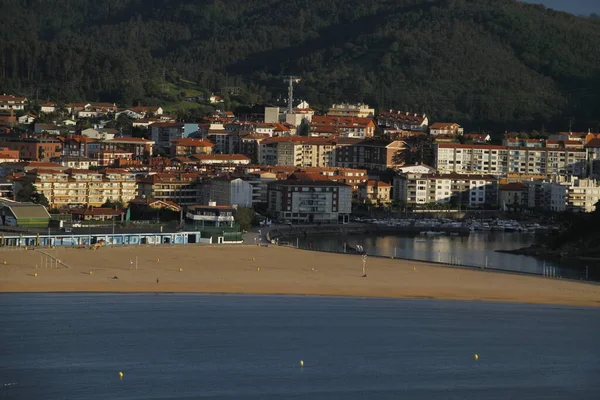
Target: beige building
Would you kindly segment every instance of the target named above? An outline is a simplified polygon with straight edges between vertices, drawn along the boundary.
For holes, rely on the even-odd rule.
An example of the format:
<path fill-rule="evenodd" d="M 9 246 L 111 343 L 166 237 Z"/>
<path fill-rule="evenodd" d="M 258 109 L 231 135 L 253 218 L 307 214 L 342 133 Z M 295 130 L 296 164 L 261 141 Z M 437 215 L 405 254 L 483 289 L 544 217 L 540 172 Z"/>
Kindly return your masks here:
<path fill-rule="evenodd" d="M 382 204 L 387 204 L 391 202 L 391 190 L 392 186 L 389 184 L 381 181 L 373 180 L 368 180 L 367 182 L 359 185 L 358 196 L 359 201 L 367 203 Z"/>
<path fill-rule="evenodd" d="M 333 140 L 321 138 L 299 137 L 274 137 L 265 139 L 259 144 L 258 153 L 258 163 L 266 165 L 293 166 L 298 167 L 329 167 L 333 165 L 335 160 L 335 150 L 336 144 Z"/>
<path fill-rule="evenodd" d="M 101 171 L 97 171 L 70 169 L 64 171 L 36 169 L 28 172 L 22 177 L 15 179 L 15 193 L 19 190 L 20 184 L 27 180 L 31 181 L 38 192 L 43 193 L 48 200 L 51 208 L 56 208 L 71 205 L 100 206 L 108 200 L 127 203 L 136 196 L 137 186 L 134 174 L 121 170 L 106 169 Z"/>
<path fill-rule="evenodd" d="M 362 118 L 373 118 L 375 114 L 375 109 L 371 108 L 366 104 L 349 104 L 344 103 L 340 104 L 333 104 L 326 115 L 331 116 L 346 116 Z"/>

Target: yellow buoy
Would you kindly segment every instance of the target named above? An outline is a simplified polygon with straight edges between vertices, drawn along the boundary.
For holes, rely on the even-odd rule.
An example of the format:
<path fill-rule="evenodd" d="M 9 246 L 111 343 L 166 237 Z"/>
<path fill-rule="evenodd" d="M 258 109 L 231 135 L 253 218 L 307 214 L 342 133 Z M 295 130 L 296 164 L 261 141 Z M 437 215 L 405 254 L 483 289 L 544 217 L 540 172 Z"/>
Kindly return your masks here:
<path fill-rule="evenodd" d="M 255 261 L 255 257 L 254 258 L 253 256 L 252 261 Z"/>
<path fill-rule="evenodd" d="M 416 271 L 416 267 L 413 267 L 413 271 Z"/>
<path fill-rule="evenodd" d="M 257 271 L 260 271 L 260 267 L 259 268 L 258 266 Z"/>
<path fill-rule="evenodd" d="M 89 275 L 92 275 L 93 273 L 93 271 L 89 271 Z"/>
<path fill-rule="evenodd" d="M 3 263 L 5 265 L 8 263 L 4 260 Z"/>
<path fill-rule="evenodd" d="M 160 259 L 158 257 L 157 262 L 160 262 Z"/>
<path fill-rule="evenodd" d="M 118 374 L 120 378 L 123 378 L 124 375 L 123 372 L 119 372 Z"/>
<path fill-rule="evenodd" d="M 303 367 L 304 366 L 304 362 L 302 359 L 300 362 L 300 366 Z"/>
<path fill-rule="evenodd" d="M 184 270 L 181 268 L 179 268 L 179 272 L 182 272 Z"/>
<path fill-rule="evenodd" d="M 478 354 L 474 354 L 474 359 L 477 360 L 478 360 L 479 357 Z"/>
<path fill-rule="evenodd" d="M 34 277 L 37 277 L 39 275 L 36 273 L 34 273 Z"/>

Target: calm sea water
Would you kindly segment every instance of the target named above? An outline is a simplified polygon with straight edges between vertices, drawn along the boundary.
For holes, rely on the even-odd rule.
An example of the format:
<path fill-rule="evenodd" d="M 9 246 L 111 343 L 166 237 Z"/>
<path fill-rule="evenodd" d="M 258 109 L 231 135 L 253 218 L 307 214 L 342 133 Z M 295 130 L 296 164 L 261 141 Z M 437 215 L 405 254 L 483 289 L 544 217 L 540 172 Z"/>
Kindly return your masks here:
<path fill-rule="evenodd" d="M 465 237 L 444 236 L 434 237 L 407 235 L 360 236 L 362 235 L 300 237 L 297 243 L 304 248 L 322 249 L 329 251 L 343 251 L 345 242 L 351 246 L 362 245 L 369 255 L 395 256 L 401 258 L 465 265 L 531 273 L 542 275 L 553 267 L 556 276 L 575 279 L 586 279 L 586 263 L 569 261 L 564 263 L 540 260 L 533 257 L 496 252 L 496 250 L 509 250 L 527 247 L 542 239 L 530 234 L 499 232 L 489 232 L 487 233 L 474 233 Z M 598 265 L 589 263 L 588 276 L 589 280 L 600 280 L 600 269 Z M 295 239 L 290 240 L 296 245 Z"/>
<path fill-rule="evenodd" d="M 472 302 L 264 296 L 143 294 L 1 294 L 0 299 L 0 386 L 0 399 L 314 399 L 600 399 L 600 347 L 597 340 L 600 329 L 600 311 L 595 309 Z M 119 371 L 125 372 L 122 381 L 118 376 Z"/>

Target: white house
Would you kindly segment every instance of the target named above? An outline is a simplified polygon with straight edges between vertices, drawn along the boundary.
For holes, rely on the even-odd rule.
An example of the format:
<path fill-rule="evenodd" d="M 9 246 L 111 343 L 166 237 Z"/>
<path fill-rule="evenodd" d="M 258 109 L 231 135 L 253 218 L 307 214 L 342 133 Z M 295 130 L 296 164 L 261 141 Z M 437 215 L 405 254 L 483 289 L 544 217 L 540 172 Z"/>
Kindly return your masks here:
<path fill-rule="evenodd" d="M 23 115 L 17 118 L 19 124 L 29 125 L 30 124 L 34 122 L 36 118 L 36 116 L 32 114 L 25 114 L 27 115 Z"/>
<path fill-rule="evenodd" d="M 40 108 L 40 112 L 43 113 L 52 113 L 56 112 L 57 108 L 57 104 L 52 102 L 49 102 L 41 104 Z"/>
<path fill-rule="evenodd" d="M 108 129 L 99 129 L 89 128 L 82 131 L 81 134 L 92 139 L 96 139 L 109 140 L 114 139 L 116 130 Z"/>

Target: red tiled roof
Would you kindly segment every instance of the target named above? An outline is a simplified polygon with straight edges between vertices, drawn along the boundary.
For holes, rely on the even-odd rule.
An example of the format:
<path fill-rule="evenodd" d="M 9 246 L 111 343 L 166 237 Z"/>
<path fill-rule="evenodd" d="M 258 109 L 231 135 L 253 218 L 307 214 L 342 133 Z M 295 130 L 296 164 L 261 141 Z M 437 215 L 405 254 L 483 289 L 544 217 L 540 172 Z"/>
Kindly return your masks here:
<path fill-rule="evenodd" d="M 181 138 L 179 139 L 175 139 L 170 142 L 174 144 L 182 146 L 199 147 L 213 147 L 214 145 L 213 143 L 207 140 L 192 138 Z"/>

